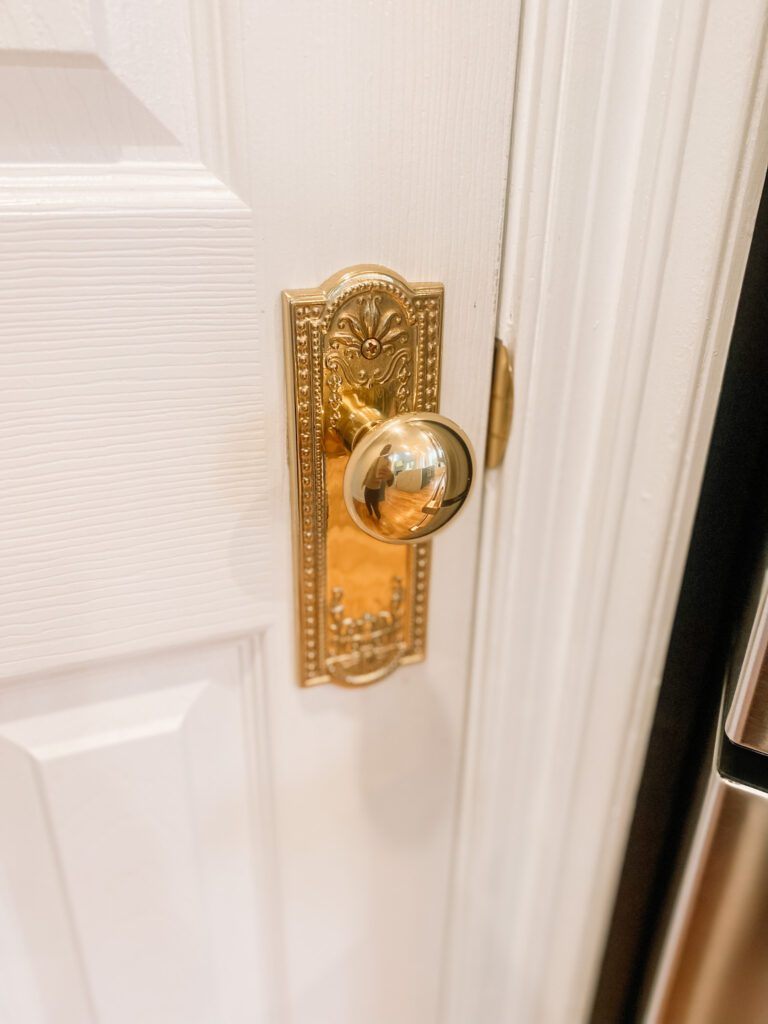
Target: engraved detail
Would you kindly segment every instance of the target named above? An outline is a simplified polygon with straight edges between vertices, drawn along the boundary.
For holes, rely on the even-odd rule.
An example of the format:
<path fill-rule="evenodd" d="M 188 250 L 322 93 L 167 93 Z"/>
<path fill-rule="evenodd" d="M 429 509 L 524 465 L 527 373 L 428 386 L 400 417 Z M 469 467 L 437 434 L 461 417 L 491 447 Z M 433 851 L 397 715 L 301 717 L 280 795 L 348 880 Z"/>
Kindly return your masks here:
<path fill-rule="evenodd" d="M 303 685 L 332 681 L 356 685 L 366 684 L 391 672 L 400 663 L 422 660 L 425 648 L 430 542 L 410 546 L 404 576 L 393 576 L 390 596 L 380 589 L 370 600 L 374 608 L 388 602 L 387 607 L 350 618 L 345 611 L 349 587 L 333 587 L 328 598 L 326 529 L 329 497 L 326 482 L 326 460 L 345 456 L 326 448 L 324 429 L 338 425 L 345 395 L 367 389 L 366 399 L 387 415 L 415 410 L 437 411 L 439 395 L 439 365 L 443 289 L 434 285 L 407 285 L 395 276 L 372 268 L 361 268 L 358 273 L 344 276 L 326 293 L 321 289 L 286 295 L 289 328 L 287 340 L 294 370 L 296 465 L 299 514 L 296 524 L 300 670 Z M 333 566 L 335 580 L 340 570 Z M 354 606 L 360 607 L 359 593 Z"/>
<path fill-rule="evenodd" d="M 425 370 L 421 376 L 419 393 L 417 395 L 418 408 L 431 412 L 436 412 L 438 408 L 439 392 L 439 349 L 442 326 L 440 318 L 442 304 L 433 298 L 418 299 L 416 304 L 420 333 L 423 340 Z"/>
<path fill-rule="evenodd" d="M 413 609 L 412 616 L 411 646 L 414 660 L 423 659 L 425 651 L 427 603 L 429 568 L 431 555 L 431 545 L 429 541 L 416 545 L 412 565 L 411 589 Z"/>
<path fill-rule="evenodd" d="M 404 325 L 405 318 L 402 312 L 396 309 L 389 308 L 383 317 L 381 311 L 382 295 L 374 293 L 375 285 L 369 285 L 370 294 L 350 300 L 342 309 L 341 314 L 336 317 L 336 330 L 327 337 L 331 347 L 341 347 L 353 358 L 358 354 L 367 359 L 375 358 L 383 351 L 391 351 L 395 344 L 408 342 L 409 338 L 409 331 Z M 357 313 L 353 312 L 356 307 Z"/>
<path fill-rule="evenodd" d="M 386 673 L 399 662 L 405 650 L 403 635 L 403 606 L 405 594 L 402 578 L 395 576 L 392 580 L 389 607 L 375 614 L 367 612 L 356 618 L 345 615 L 344 590 L 340 587 L 334 587 L 328 614 L 329 650 L 327 665 L 332 675 L 348 683 L 353 683 L 357 680 L 368 682 Z"/>
<path fill-rule="evenodd" d="M 325 363 L 330 406 L 329 425 L 336 428 L 340 418 L 341 391 L 345 382 L 352 388 L 376 388 L 387 384 L 397 375 L 396 410 L 400 412 L 408 408 L 412 370 L 412 351 L 414 347 L 414 318 L 412 305 L 398 289 L 394 289 L 385 281 L 368 281 L 362 286 L 364 290 L 360 295 L 360 284 L 350 288 L 345 300 L 336 302 L 334 311 L 322 321 L 327 328 Z"/>
<path fill-rule="evenodd" d="M 317 331 L 317 321 L 323 306 L 299 305 L 294 308 L 294 320 L 296 396 L 296 417 L 300 515 L 301 587 L 303 602 L 303 650 L 304 670 L 307 676 L 314 676 L 321 670 L 322 656 L 317 603 L 323 600 L 322 589 L 318 587 L 318 580 L 324 578 L 323 553 L 316 541 L 322 527 L 318 522 L 318 510 L 321 506 L 318 493 L 322 476 L 317 469 L 323 460 L 320 439 L 312 429 L 313 409 L 315 417 L 322 408 L 322 386 L 317 374 L 312 368 L 317 362 L 319 339 Z"/>

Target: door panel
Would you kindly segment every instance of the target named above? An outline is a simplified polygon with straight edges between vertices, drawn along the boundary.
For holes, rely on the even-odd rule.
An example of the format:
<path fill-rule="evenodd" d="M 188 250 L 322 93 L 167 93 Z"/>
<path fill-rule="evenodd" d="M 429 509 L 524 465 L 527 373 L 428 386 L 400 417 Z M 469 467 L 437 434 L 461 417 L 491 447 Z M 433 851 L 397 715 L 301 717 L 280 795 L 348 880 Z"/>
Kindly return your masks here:
<path fill-rule="evenodd" d="M 0 418 L 2 681 L 0 687 L 2 797 L 15 826 L 0 836 L 5 873 L 0 928 L 8 978 L 0 1002 L 8 1022 L 160 1021 L 164 1024 L 272 1019 L 300 1024 L 419 1024 L 437 1017 L 464 720 L 479 517 L 478 490 L 454 530 L 434 542 L 427 661 L 364 691 L 296 686 L 286 404 L 279 297 L 281 289 L 313 285 L 354 262 L 390 265 L 412 280 L 441 280 L 446 295 L 441 409 L 465 428 L 480 455 L 484 447 L 514 77 L 517 6 L 503 2 L 250 3 L 25 3 L 15 0 L 0 13 L 0 210 L 3 412 Z"/>
<path fill-rule="evenodd" d="M 9 688 L 0 697 L 0 816 L 4 826 L 0 850 L 5 914 L 0 919 L 1 1018 L 5 1021 L 107 1022 L 249 1020 L 258 991 L 256 919 L 260 908 L 253 875 L 252 828 L 257 820 L 250 775 L 255 753 L 243 725 L 254 681 L 250 667 L 255 655 L 249 644 L 235 642 L 55 676 Z"/>
<path fill-rule="evenodd" d="M 200 173 L 163 177 L 61 180 L 18 178 L 5 190 L 0 277 L 6 338 L 0 354 L 4 384 L 1 469 L 6 492 L 1 511 L 0 554 L 6 573 L 0 592 L 6 635 L 2 666 L 6 674 L 35 671 L 91 658 L 252 628 L 254 599 L 266 591 L 269 533 L 264 507 L 263 407 L 255 333 L 252 243 L 247 209 L 227 190 Z"/>

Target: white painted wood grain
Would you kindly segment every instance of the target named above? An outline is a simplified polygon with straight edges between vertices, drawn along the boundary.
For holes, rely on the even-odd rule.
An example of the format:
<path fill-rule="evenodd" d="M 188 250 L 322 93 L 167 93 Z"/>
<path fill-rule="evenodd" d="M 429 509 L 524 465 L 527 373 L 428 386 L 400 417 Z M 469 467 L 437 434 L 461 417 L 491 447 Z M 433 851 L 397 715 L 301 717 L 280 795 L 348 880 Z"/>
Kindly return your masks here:
<path fill-rule="evenodd" d="M 149 644 L 159 646 L 220 631 L 245 631 L 253 627 L 256 605 L 267 597 L 268 547 L 267 478 L 263 455 L 263 406 L 256 324 L 251 227 L 247 211 L 223 188 L 149 199 L 144 208 L 136 193 L 130 208 L 121 211 L 117 196 L 102 195 L 102 208 L 90 209 L 52 188 L 53 210 L 42 193 L 28 199 L 27 210 L 16 196 L 2 214 L 0 288 L 4 333 L 1 349 L 3 398 L 0 452 L 5 489 L 0 536 L 4 574 L 0 592 L 4 675 L 13 675 Z"/>
<path fill-rule="evenodd" d="M 522 44 L 499 332 L 516 350 L 517 403 L 511 448 L 504 468 L 487 482 L 477 643 L 448 985 L 448 1020 L 507 1020 L 538 1024 L 569 1024 L 586 1019 L 661 673 L 759 192 L 766 166 L 765 4 L 757 2 L 659 3 L 648 5 L 537 5 L 528 10 Z"/>

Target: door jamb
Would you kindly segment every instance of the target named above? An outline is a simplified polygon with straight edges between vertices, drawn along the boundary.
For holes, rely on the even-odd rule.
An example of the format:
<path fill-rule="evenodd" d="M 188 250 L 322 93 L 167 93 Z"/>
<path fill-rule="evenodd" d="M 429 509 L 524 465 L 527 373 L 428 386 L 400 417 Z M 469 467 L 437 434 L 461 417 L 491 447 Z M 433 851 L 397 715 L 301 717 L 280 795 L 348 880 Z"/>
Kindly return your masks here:
<path fill-rule="evenodd" d="M 765 54 L 768 11 L 760 0 L 658 0 L 648 5 L 573 3 L 524 5 L 514 116 L 508 209 L 499 308 L 499 337 L 515 351 L 517 408 L 505 465 L 486 476 L 473 662 L 444 984 L 444 1020 L 569 1024 L 586 1019 L 604 942 L 684 564 L 739 292 L 768 157 L 768 65 Z"/>

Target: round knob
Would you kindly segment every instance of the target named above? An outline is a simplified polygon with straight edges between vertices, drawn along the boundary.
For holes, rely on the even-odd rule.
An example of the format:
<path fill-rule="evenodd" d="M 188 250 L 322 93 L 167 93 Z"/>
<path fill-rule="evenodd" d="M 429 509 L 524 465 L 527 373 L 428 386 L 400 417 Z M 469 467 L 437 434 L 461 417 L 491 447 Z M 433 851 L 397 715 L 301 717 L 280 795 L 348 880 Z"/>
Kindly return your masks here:
<path fill-rule="evenodd" d="M 376 539 L 391 543 L 406 543 L 419 541 L 445 526 L 462 507 L 470 490 L 474 469 L 474 457 L 471 444 L 462 430 L 446 417 L 430 413 L 408 413 L 391 418 L 369 428 L 356 440 L 345 472 L 343 488 L 346 506 L 353 521 L 365 532 Z"/>

